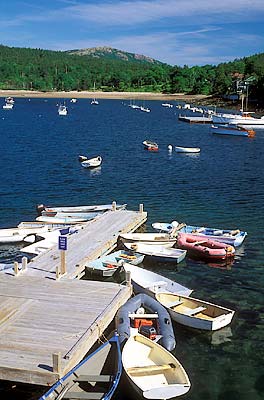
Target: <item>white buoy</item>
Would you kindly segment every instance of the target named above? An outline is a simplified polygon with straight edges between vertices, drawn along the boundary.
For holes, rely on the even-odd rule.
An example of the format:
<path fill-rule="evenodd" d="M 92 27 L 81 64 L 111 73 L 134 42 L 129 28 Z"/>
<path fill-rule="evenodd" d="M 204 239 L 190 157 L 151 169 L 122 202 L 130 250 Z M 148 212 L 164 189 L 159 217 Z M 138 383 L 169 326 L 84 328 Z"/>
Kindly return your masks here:
<path fill-rule="evenodd" d="M 172 152 L 173 148 L 173 146 L 172 145 L 168 145 L 168 151 L 171 152 Z"/>

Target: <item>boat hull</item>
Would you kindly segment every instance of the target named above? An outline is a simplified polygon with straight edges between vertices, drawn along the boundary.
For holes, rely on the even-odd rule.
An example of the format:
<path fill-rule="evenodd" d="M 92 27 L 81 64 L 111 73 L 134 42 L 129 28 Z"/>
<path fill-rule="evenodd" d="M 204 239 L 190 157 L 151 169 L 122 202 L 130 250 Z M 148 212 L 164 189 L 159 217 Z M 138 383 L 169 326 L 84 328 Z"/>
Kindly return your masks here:
<path fill-rule="evenodd" d="M 177 246 L 187 251 L 188 256 L 195 258 L 200 259 L 207 261 L 214 261 L 229 260 L 233 258 L 235 253 L 234 247 L 227 244 L 211 240 L 205 237 L 197 236 L 191 234 L 179 233 L 177 239 Z"/>
<path fill-rule="evenodd" d="M 192 297 L 188 297 L 180 295 L 175 295 L 161 292 L 156 294 L 155 298 L 169 311 L 172 320 L 182 325 L 195 329 L 211 331 L 218 330 L 230 324 L 234 315 L 235 311 L 198 299 Z"/>
<path fill-rule="evenodd" d="M 120 344 L 117 336 L 115 335 L 96 350 L 82 361 L 57 382 L 50 388 L 48 392 L 41 396 L 39 400 L 57 400 L 65 398 L 72 399 L 91 398 L 110 400 L 113 396 L 116 390 L 120 380 L 122 371 L 122 364 Z M 77 393 L 78 397 L 73 396 Z M 90 392 L 91 397 L 88 396 Z"/>
<path fill-rule="evenodd" d="M 186 251 L 184 250 L 168 247 L 165 245 L 159 245 L 149 244 L 141 242 L 137 243 L 124 243 L 124 246 L 131 251 L 135 251 L 149 258 L 157 261 L 168 262 L 180 263 L 184 259 L 186 255 Z"/>
<path fill-rule="evenodd" d="M 140 396 L 147 399 L 157 399 L 155 400 L 175 398 L 188 392 L 191 385 L 186 372 L 178 360 L 168 351 L 158 344 L 141 335 L 137 335 L 129 338 L 124 347 L 122 353 L 122 361 L 126 377 L 134 394 L 133 398 Z"/>

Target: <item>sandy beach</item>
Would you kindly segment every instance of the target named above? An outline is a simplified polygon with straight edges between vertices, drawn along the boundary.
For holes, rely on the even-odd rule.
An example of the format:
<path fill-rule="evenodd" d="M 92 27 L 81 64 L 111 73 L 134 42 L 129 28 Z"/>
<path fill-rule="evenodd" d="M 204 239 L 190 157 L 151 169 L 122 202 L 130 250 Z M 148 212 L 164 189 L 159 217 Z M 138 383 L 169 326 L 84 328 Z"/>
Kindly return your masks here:
<path fill-rule="evenodd" d="M 52 92 L 29 91 L 25 90 L 0 90 L 0 97 L 4 97 L 8 96 L 17 97 L 40 98 L 92 98 L 95 96 L 102 99 L 129 99 L 170 100 L 174 100 L 195 101 L 209 98 L 212 96 L 200 95 L 186 95 L 183 93 L 167 94 L 147 92 L 108 92 L 96 91 L 95 93 L 92 91 L 88 91 Z"/>

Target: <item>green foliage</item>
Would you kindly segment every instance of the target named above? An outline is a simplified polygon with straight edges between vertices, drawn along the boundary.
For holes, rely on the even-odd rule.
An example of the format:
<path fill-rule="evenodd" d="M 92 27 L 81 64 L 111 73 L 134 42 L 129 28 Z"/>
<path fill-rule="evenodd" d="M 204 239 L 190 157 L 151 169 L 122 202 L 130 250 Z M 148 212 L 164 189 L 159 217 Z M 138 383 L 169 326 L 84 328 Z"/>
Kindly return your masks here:
<path fill-rule="evenodd" d="M 170 66 L 149 58 L 109 48 L 97 48 L 64 52 L 24 48 L 12 48 L 0 45 L 0 89 L 16 89 L 50 91 L 75 91 L 92 90 L 95 81 L 97 90 L 110 91 L 146 91 L 172 93 L 203 94 L 207 95 L 235 93 L 242 81 L 250 83 L 247 88 L 249 95 L 259 99 L 263 99 L 264 87 L 264 53 L 226 63 L 222 63 L 216 66 L 210 65 L 188 67 Z"/>

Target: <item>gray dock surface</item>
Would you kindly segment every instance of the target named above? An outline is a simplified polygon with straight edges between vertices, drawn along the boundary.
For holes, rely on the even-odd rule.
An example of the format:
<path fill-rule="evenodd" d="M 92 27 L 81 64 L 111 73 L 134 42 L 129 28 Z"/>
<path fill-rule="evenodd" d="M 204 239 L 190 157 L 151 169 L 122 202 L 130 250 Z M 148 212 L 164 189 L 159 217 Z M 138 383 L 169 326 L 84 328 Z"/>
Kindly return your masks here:
<path fill-rule="evenodd" d="M 67 273 L 56 280 L 56 270 L 60 263 L 60 252 L 57 245 L 37 257 L 29 263 L 26 269 L 15 275 L 13 270 L 4 270 L 0 272 L 0 379 L 5 380 L 44 385 L 50 385 L 54 383 L 80 361 L 99 338 L 113 320 L 117 310 L 131 297 L 131 287 L 114 283 L 78 280 L 84 273 L 87 262 L 111 251 L 116 245 L 119 233 L 134 231 L 147 220 L 147 213 L 124 210 L 106 212 L 99 217 L 83 226 L 79 231 L 68 238 L 68 249 L 66 253 Z"/>
<path fill-rule="evenodd" d="M 185 122 L 192 123 L 212 123 L 212 119 L 211 117 L 201 116 L 187 116 L 179 115 L 178 118 L 178 120 Z"/>

